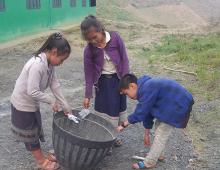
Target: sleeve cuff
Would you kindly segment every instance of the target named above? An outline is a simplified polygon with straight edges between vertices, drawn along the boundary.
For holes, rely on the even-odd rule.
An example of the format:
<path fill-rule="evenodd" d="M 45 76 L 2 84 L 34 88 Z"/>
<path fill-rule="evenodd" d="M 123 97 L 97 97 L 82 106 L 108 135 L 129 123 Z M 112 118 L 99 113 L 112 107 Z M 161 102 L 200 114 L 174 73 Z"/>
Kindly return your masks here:
<path fill-rule="evenodd" d="M 128 118 L 128 122 L 131 124 L 137 123 L 133 120 L 132 115 L 129 115 Z"/>
<path fill-rule="evenodd" d="M 149 124 L 143 122 L 143 126 L 147 129 L 152 129 L 153 125 L 153 123 Z"/>
<path fill-rule="evenodd" d="M 90 92 L 86 91 L 85 94 L 85 98 L 90 98 L 88 99 L 93 98 L 92 92 Z"/>

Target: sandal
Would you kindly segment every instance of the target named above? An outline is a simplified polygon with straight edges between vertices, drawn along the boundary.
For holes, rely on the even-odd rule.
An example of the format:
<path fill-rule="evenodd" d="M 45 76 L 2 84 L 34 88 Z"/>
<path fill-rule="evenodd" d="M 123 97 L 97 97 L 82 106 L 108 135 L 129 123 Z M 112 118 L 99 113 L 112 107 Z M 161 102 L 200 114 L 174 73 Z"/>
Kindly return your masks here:
<path fill-rule="evenodd" d="M 118 147 L 122 146 L 123 143 L 121 139 L 117 138 L 114 143 L 115 148 L 116 147 Z"/>
<path fill-rule="evenodd" d="M 132 166 L 133 169 L 150 169 L 156 167 L 156 165 L 149 164 L 148 163 L 146 167 L 146 164 L 143 162 L 145 161 L 141 161 L 137 163 L 134 163 Z"/>
<path fill-rule="evenodd" d="M 40 170 L 58 170 L 60 167 L 58 163 L 51 161 L 50 160 L 46 158 L 43 162 L 43 163 L 37 165 L 37 169 Z"/>
<path fill-rule="evenodd" d="M 48 160 L 53 162 L 57 162 L 56 156 L 53 154 L 49 154 L 46 156 L 46 160 L 47 158 Z"/>

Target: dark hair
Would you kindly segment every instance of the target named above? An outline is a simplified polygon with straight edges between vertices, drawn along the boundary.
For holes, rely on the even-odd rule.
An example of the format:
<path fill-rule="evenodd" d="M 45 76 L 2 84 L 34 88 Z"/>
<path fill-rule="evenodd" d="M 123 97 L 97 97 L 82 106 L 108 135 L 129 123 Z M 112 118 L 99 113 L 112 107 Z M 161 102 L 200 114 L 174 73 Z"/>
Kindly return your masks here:
<path fill-rule="evenodd" d="M 46 41 L 39 50 L 34 53 L 35 56 L 38 56 L 40 53 L 45 52 L 48 50 L 53 50 L 51 49 L 56 48 L 59 55 L 65 54 L 66 53 L 70 54 L 71 52 L 71 48 L 68 41 L 64 38 L 62 34 L 58 32 L 59 33 L 54 33 L 50 35 Z"/>
<path fill-rule="evenodd" d="M 138 84 L 137 83 L 137 77 L 133 74 L 127 74 L 125 75 L 121 78 L 121 79 L 119 83 L 119 91 L 123 90 L 124 89 L 128 89 L 129 88 L 129 84 L 132 83 Z"/>
<path fill-rule="evenodd" d="M 81 28 L 81 33 L 83 38 L 86 39 L 86 36 L 89 31 L 90 28 L 92 27 L 96 28 L 97 32 L 101 32 L 104 33 L 105 29 L 101 22 L 94 16 L 92 15 L 88 15 L 81 23 L 80 30 Z"/>

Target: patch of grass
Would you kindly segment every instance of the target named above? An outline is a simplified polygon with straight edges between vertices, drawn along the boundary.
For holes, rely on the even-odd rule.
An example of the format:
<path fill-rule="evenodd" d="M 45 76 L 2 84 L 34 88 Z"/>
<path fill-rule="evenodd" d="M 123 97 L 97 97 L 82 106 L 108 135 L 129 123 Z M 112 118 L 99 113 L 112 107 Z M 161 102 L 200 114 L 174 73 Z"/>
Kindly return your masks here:
<path fill-rule="evenodd" d="M 148 60 L 150 64 L 158 63 L 158 59 L 162 63 L 166 65 L 175 65 L 173 64 L 178 63 L 182 66 L 187 70 L 196 72 L 198 77 L 198 83 L 195 85 L 201 87 L 202 93 L 206 94 L 206 99 L 209 100 L 216 97 L 220 96 L 219 92 L 220 74 L 220 34 L 218 33 L 213 34 L 203 35 L 198 36 L 194 35 L 169 35 L 162 38 L 160 43 L 152 45 L 152 48 L 142 49 L 141 56 L 145 56 Z"/>

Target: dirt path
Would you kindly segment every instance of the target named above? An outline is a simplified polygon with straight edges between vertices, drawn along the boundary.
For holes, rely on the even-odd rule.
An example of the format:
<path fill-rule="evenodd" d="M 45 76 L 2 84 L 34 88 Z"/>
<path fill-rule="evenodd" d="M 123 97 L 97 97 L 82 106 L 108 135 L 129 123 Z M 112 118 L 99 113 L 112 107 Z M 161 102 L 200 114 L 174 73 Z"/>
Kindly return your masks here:
<path fill-rule="evenodd" d="M 30 155 L 25 149 L 22 143 L 19 143 L 14 140 L 10 134 L 10 104 L 9 100 L 12 92 L 15 81 L 21 70 L 25 62 L 27 61 L 31 54 L 35 49 L 31 43 L 27 42 L 8 49 L 1 50 L 0 55 L 0 96 L 1 94 L 0 103 L 0 127 L 1 131 L 0 136 L 0 170 L 29 170 L 34 168 L 34 162 Z M 137 124 L 128 128 L 125 132 L 121 134 L 124 140 L 124 144 L 122 147 L 114 149 L 112 156 L 106 157 L 96 170 L 126 170 L 131 169 L 132 159 L 131 161 L 131 156 L 135 154 L 142 156 L 147 150 L 143 145 L 143 134 L 144 130 L 141 124 Z M 73 49 L 71 57 L 61 67 L 57 69 L 58 75 L 61 82 L 63 91 L 68 100 L 71 101 L 72 106 L 76 107 L 80 106 L 83 98 L 83 79 L 82 48 Z M 166 152 L 167 158 L 165 163 L 160 163 L 156 169 L 187 169 L 189 164 L 189 160 L 193 158 L 193 150 L 190 138 L 180 131 L 179 131 L 171 136 Z M 52 149 L 51 129 L 52 121 L 52 114 L 49 107 L 45 105 L 42 105 L 41 113 L 42 112 L 44 128 L 47 142 L 42 145 L 43 150 L 47 151 Z M 146 73 L 144 66 L 140 66 L 142 62 L 137 59 L 132 59 L 131 66 L 140 65 L 138 72 Z M 132 112 L 135 103 L 133 101 L 129 101 L 128 113 Z M 38 47 L 40 43 L 40 40 L 32 41 Z"/>
<path fill-rule="evenodd" d="M 29 153 L 25 149 L 22 143 L 17 143 L 10 134 L 10 104 L 9 100 L 16 80 L 24 64 L 30 57 L 31 53 L 38 48 L 45 38 L 40 36 L 38 39 L 33 39 L 29 42 L 22 43 L 6 49 L 0 48 L 0 127 L 1 131 L 0 136 L 0 170 L 29 170 L 35 167 L 34 161 Z M 219 169 L 220 165 L 220 132 L 219 124 L 210 122 L 208 128 L 203 125 L 203 120 L 199 118 L 204 115 L 209 111 L 216 112 L 216 118 L 220 111 L 220 100 L 216 100 L 208 103 L 196 103 L 192 114 L 193 114 L 190 126 L 199 129 L 199 140 L 203 145 L 202 156 L 195 153 L 191 138 L 187 134 L 189 132 L 177 131 L 171 136 L 165 151 L 166 155 L 166 162 L 157 164 L 159 165 L 154 169 L 184 170 L 185 169 Z M 165 24 L 152 24 L 135 20 L 131 22 L 113 20 L 100 14 L 106 26 L 111 30 L 117 30 L 124 39 L 129 53 L 131 67 L 131 71 L 138 75 L 148 74 L 153 75 L 158 75 L 171 77 L 176 80 L 184 84 L 195 81 L 195 78 L 191 76 L 163 70 L 161 65 L 151 65 L 144 59 L 138 56 L 139 52 L 143 48 L 147 48 L 160 40 L 161 36 L 168 34 L 180 34 L 195 33 L 199 34 L 204 33 L 203 29 L 199 29 L 189 24 L 179 28 L 174 27 L 170 28 Z M 84 79 L 83 75 L 82 54 L 84 44 L 80 37 L 79 28 L 75 27 L 64 32 L 74 48 L 70 58 L 61 67 L 57 69 L 58 76 L 61 82 L 63 92 L 72 105 L 72 107 L 82 106 Z M 98 166 L 97 170 L 130 170 L 133 162 L 131 156 L 135 154 L 141 156 L 149 149 L 143 147 L 143 134 L 144 130 L 141 124 L 137 124 L 127 129 L 121 136 L 124 140 L 124 145 L 119 148 L 115 148 L 112 155 L 105 158 L 103 162 Z M 51 135 L 52 115 L 50 108 L 46 105 L 42 105 L 41 111 L 43 118 L 43 123 L 47 142 L 42 144 L 43 150 L 47 151 L 53 148 Z M 202 18 L 210 22 L 211 16 L 215 16 L 212 20 L 216 21 L 217 24 L 219 12 L 214 5 L 210 6 L 203 5 L 206 1 L 199 5 L 208 11 L 213 11 L 207 18 L 202 15 L 204 11 L 200 10 Z M 200 9 L 197 4 L 201 1 L 196 0 L 194 4 L 188 0 L 184 0 L 185 4 L 189 5 L 195 11 Z M 131 113 L 136 103 L 129 100 L 128 113 Z M 163 11 L 161 8 L 152 6 L 152 9 L 156 7 L 158 11 Z M 218 0 L 212 0 L 213 4 L 217 3 L 219 4 Z M 145 11 L 141 11 L 136 14 L 140 15 Z M 178 6 L 186 9 L 183 4 Z M 151 8 L 146 12 L 151 13 Z M 168 11 L 174 8 L 166 8 Z M 128 6 L 123 9 L 127 10 Z M 133 7 L 129 6 L 133 11 Z M 163 15 L 160 16 L 163 20 Z"/>

